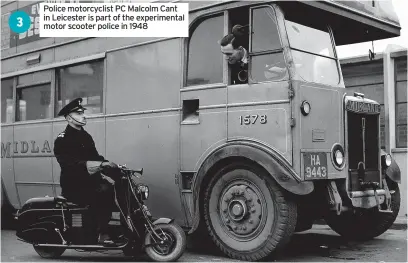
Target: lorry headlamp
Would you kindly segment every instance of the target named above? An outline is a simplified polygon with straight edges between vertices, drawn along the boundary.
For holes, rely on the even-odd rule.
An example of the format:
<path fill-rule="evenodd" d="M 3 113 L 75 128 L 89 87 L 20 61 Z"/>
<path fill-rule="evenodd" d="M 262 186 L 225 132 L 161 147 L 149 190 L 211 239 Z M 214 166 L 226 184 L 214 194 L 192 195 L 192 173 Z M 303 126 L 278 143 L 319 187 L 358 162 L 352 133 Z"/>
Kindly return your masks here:
<path fill-rule="evenodd" d="M 382 158 L 382 166 L 388 167 L 390 166 L 392 162 L 392 158 L 390 154 L 385 154 L 387 155 L 383 155 Z"/>
<path fill-rule="evenodd" d="M 392 162 L 391 155 L 387 154 L 385 158 L 385 163 L 388 168 L 390 166 Z"/>
<path fill-rule="evenodd" d="M 307 102 L 306 100 L 302 102 L 301 107 L 301 111 L 304 116 L 306 116 L 310 113 L 311 107 L 308 101 Z"/>
<path fill-rule="evenodd" d="M 335 160 L 338 166 L 341 166 L 343 163 L 343 155 L 340 150 L 337 150 L 335 153 Z"/>
<path fill-rule="evenodd" d="M 332 149 L 332 161 L 336 169 L 340 170 L 344 168 L 345 160 L 344 156 L 344 151 L 343 147 L 339 144 L 335 144 Z"/>

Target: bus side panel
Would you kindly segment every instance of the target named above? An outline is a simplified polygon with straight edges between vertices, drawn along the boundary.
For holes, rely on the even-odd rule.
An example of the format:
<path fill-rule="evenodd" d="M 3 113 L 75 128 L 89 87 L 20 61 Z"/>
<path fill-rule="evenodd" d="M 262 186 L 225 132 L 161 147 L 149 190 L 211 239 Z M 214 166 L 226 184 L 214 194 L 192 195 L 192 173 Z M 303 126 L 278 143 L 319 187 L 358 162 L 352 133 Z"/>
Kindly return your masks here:
<path fill-rule="evenodd" d="M 88 116 L 87 124 L 84 128 L 92 137 L 95 143 L 96 148 L 99 154 L 104 156 L 106 159 L 105 142 L 105 122 L 103 118 L 96 118 Z M 61 195 L 60 180 L 60 170 L 61 172 L 60 166 L 55 156 L 52 160 L 52 167 L 53 181 L 55 188 L 56 195 Z M 67 125 L 66 120 L 62 121 L 58 121 L 53 123 L 52 138 L 52 143 L 54 146 L 54 141 L 61 132 L 64 131 Z"/>
<path fill-rule="evenodd" d="M 180 41 L 177 39 L 173 39 L 130 48 L 113 52 L 107 54 L 107 102 L 106 108 L 107 114 L 111 114 L 152 110 L 165 110 L 179 108 L 179 91 L 181 82 L 180 53 Z"/>
<path fill-rule="evenodd" d="M 108 157 L 119 163 L 126 164 L 128 168 L 135 169 L 144 168 L 143 176 L 136 181 L 149 185 L 150 191 L 150 196 L 147 203 L 154 217 L 166 217 L 175 218 L 178 224 L 184 224 L 184 218 L 181 207 L 179 188 L 175 181 L 175 177 L 178 173 L 178 139 L 179 117 L 178 112 L 172 113 L 155 114 L 120 117 L 112 117 L 107 120 L 107 141 Z"/>
<path fill-rule="evenodd" d="M 211 89 L 185 92 L 182 90 L 181 96 L 182 100 L 182 104 L 190 100 L 199 99 L 199 114 L 195 116 L 183 113 L 182 119 L 184 118 L 181 125 L 181 171 L 198 171 L 200 165 L 212 150 L 221 144 L 225 143 L 226 139 L 226 126 L 227 122 L 226 107 L 226 87 L 215 89 Z"/>
<path fill-rule="evenodd" d="M 179 164 L 180 92 L 181 77 L 180 60 L 180 41 L 176 39 L 163 41 L 116 51 L 107 54 L 107 79 L 106 110 L 108 115 L 106 121 L 106 145 L 107 157 L 117 163 L 127 164 L 128 168 L 144 168 L 144 174 L 140 180 L 149 185 L 151 194 L 147 203 L 154 217 L 168 217 L 175 218 L 178 223 L 184 225 L 184 215 L 182 211 L 179 188 L 175 179 L 179 172 Z M 124 115 L 116 115 L 124 112 Z"/>
<path fill-rule="evenodd" d="M 288 96 L 289 86 L 288 82 L 271 82 L 267 83 L 261 83 L 248 85 L 228 86 L 228 140 L 244 138 L 258 141 L 275 150 L 291 164 L 292 162 L 292 143 L 290 122 L 291 112 Z"/>
<path fill-rule="evenodd" d="M 4 183 L 5 191 L 10 203 L 15 209 L 19 209 L 20 205 L 16 189 L 14 177 L 14 169 L 12 155 L 13 157 L 13 143 L 14 139 L 13 132 L 13 126 L 7 126 L 5 127 L 1 127 L 1 179 Z"/>
<path fill-rule="evenodd" d="M 14 155 L 14 159 L 15 179 L 20 200 L 23 205 L 29 198 L 45 196 L 47 195 L 54 196 L 52 174 L 52 160 L 53 156 L 52 149 L 52 123 L 39 123 L 37 124 L 30 124 L 18 125 L 14 127 L 14 138 L 17 143 L 18 141 L 17 150 L 19 152 Z"/>

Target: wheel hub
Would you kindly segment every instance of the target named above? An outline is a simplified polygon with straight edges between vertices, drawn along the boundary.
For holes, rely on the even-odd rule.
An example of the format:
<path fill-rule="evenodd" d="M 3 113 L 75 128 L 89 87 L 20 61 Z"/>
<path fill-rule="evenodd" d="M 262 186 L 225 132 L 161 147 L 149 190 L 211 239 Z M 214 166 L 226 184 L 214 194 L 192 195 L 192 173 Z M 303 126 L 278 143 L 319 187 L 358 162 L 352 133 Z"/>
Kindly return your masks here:
<path fill-rule="evenodd" d="M 238 237 L 246 237 L 256 235 L 261 223 L 263 206 L 265 205 L 265 201 L 260 191 L 253 185 L 247 182 L 242 181 L 240 182 L 234 182 L 227 186 L 219 200 L 220 200 L 221 214 L 221 218 L 224 223 L 224 226 L 228 228 L 229 232 Z"/>
<path fill-rule="evenodd" d="M 229 207 L 228 209 L 229 213 L 229 217 L 234 221 L 238 222 L 242 220 L 247 213 L 247 207 L 244 201 L 242 200 L 233 200 L 233 201 L 229 203 Z"/>

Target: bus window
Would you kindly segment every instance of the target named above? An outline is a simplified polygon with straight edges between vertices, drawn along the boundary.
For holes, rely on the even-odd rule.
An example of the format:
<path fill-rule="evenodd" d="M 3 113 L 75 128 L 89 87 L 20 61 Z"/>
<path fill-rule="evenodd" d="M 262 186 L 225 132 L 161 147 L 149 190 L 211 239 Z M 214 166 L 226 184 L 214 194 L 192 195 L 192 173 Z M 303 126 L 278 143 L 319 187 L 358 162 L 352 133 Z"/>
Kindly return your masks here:
<path fill-rule="evenodd" d="M 337 85 L 340 80 L 335 54 L 328 27 L 320 28 L 307 26 L 287 20 L 285 20 L 287 33 L 292 54 L 296 69 L 299 74 L 305 81 L 333 85 Z"/>
<path fill-rule="evenodd" d="M 188 53 L 187 86 L 208 84 L 221 83 L 223 82 L 223 58 L 219 54 L 219 46 L 218 41 L 223 37 L 224 23 L 224 15 L 218 15 L 218 16 L 207 18 L 199 24 L 192 34 L 189 42 Z"/>
<path fill-rule="evenodd" d="M 11 123 L 13 118 L 12 119 L 13 115 L 14 109 L 13 111 L 14 106 L 13 99 L 13 79 L 6 79 L 1 81 L 1 123 Z"/>
<path fill-rule="evenodd" d="M 17 90 L 17 105 L 19 105 L 17 109 L 17 117 L 16 121 L 23 121 L 45 119 L 51 117 L 51 87 L 50 83 L 45 83 L 47 84 L 43 84 L 25 87 L 19 88 Z"/>
<path fill-rule="evenodd" d="M 250 58 L 250 71 L 249 78 L 251 82 L 280 81 L 289 79 L 289 77 L 284 58 L 277 25 L 275 13 L 271 7 L 262 7 L 260 8 L 252 9 L 251 19 L 252 27 L 251 47 Z"/>
<path fill-rule="evenodd" d="M 57 70 L 57 82 L 58 80 L 57 88 L 56 105 L 55 116 L 57 116 L 58 112 L 67 104 L 74 99 L 80 97 L 83 99 L 82 105 L 87 109 L 86 111 L 87 114 L 103 113 L 103 80 L 104 76 L 103 71 L 103 61 L 94 62 L 63 68 Z"/>

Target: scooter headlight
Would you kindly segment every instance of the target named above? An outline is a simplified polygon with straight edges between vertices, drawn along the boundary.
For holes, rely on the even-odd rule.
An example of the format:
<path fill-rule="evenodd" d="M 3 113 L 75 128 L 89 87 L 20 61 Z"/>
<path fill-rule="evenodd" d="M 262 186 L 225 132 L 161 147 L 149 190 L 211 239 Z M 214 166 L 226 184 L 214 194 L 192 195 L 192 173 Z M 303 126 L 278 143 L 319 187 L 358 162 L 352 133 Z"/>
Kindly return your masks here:
<path fill-rule="evenodd" d="M 139 185 L 138 188 L 138 192 L 142 197 L 143 201 L 144 200 L 148 199 L 149 195 L 149 190 L 148 186 L 144 185 Z"/>

